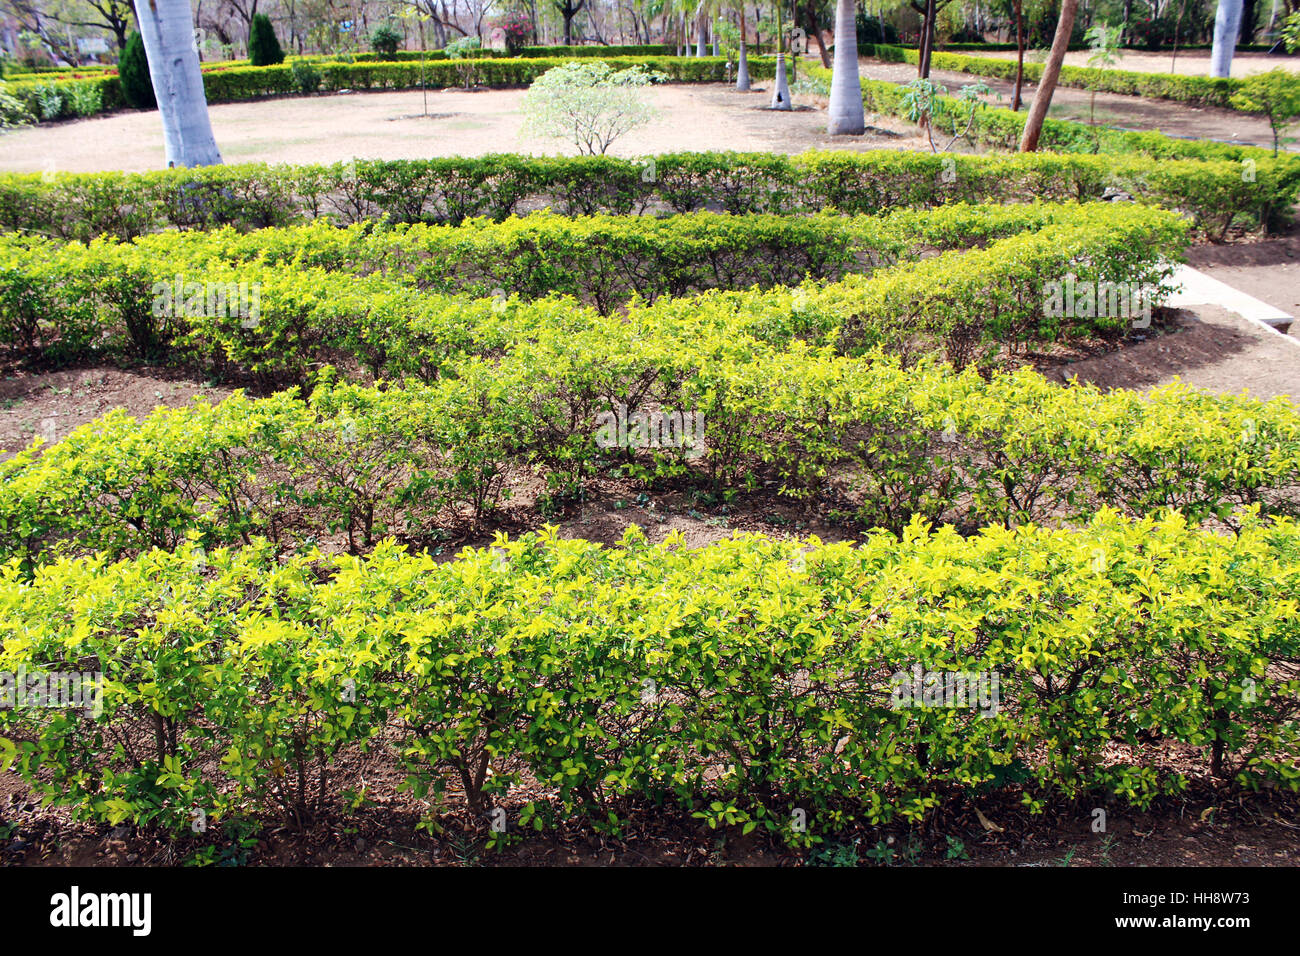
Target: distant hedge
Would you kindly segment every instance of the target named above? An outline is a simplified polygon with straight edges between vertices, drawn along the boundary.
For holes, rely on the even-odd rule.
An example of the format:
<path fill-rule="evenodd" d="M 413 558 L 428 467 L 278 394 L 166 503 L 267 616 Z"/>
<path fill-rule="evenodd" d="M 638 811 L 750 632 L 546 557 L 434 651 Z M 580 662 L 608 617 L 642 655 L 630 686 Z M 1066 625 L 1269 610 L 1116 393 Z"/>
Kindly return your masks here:
<path fill-rule="evenodd" d="M 1240 89 L 1242 80 L 1234 78 L 1219 78 L 1063 65 L 1058 82 L 1062 86 L 1105 92 L 1168 99 L 1200 106 L 1211 106 L 1235 110 L 1230 97 Z M 1014 59 L 970 56 L 936 50 L 931 57 L 931 67 L 1014 81 L 1017 65 Z M 887 61 L 919 63 L 919 51 L 902 47 L 877 45 L 862 53 Z M 1041 63 L 1027 61 L 1023 64 L 1025 81 L 1037 84 L 1045 66 Z M 1296 75 L 1296 84 L 1300 88 L 1300 75 Z"/>
<path fill-rule="evenodd" d="M 343 90 L 393 90 L 465 86 L 467 80 L 481 86 L 498 87 L 526 86 L 549 69 L 567 63 L 571 56 L 471 57 L 459 60 L 431 57 L 423 65 L 417 56 L 388 60 L 372 60 L 369 54 L 357 54 L 350 63 L 331 59 L 307 58 L 322 74 L 321 91 L 332 92 Z M 207 100 L 210 104 L 298 94 L 302 91 L 292 76 L 293 59 L 275 66 L 232 65 L 218 64 L 206 66 L 202 73 Z M 642 65 L 677 82 L 722 82 L 728 75 L 729 61 L 722 57 L 631 56 L 602 55 L 615 70 Z M 74 86 L 94 85 L 101 91 L 103 112 L 126 106 L 118 75 L 105 76 L 75 80 L 25 80 L 9 83 L 6 89 L 24 103 L 33 121 L 42 115 L 37 97 L 39 87 L 52 86 L 69 97 Z M 751 75 L 759 79 L 774 75 L 774 61 L 755 58 L 750 65 Z"/>

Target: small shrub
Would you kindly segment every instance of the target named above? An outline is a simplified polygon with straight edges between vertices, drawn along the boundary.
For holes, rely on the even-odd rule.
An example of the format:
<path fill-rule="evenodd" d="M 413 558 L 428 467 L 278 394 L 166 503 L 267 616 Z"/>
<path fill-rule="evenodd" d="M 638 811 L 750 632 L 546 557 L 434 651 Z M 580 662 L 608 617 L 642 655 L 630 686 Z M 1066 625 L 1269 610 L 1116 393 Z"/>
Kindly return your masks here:
<path fill-rule="evenodd" d="M 90 84 L 73 84 L 68 87 L 68 104 L 72 112 L 79 117 L 87 117 L 99 113 L 102 108 L 103 100 L 101 87 Z"/>
<path fill-rule="evenodd" d="M 1270 125 L 1273 137 L 1273 155 L 1277 155 L 1283 132 L 1292 121 L 1300 117 L 1300 78 L 1281 67 L 1267 72 L 1255 74 L 1243 80 L 1238 90 L 1231 98 L 1232 105 L 1240 109 L 1264 114 Z"/>
<path fill-rule="evenodd" d="M 396 53 L 399 46 L 403 41 L 402 35 L 389 24 L 382 24 L 371 33 L 370 42 L 372 49 L 377 53 L 390 56 Z"/>
<path fill-rule="evenodd" d="M 9 129 L 27 125 L 32 121 L 32 116 L 20 99 L 9 93 L 4 82 L 0 80 L 0 129 Z"/>
<path fill-rule="evenodd" d="M 301 60 L 296 60 L 292 63 L 291 70 L 292 78 L 299 91 L 305 94 L 317 93 L 321 85 L 322 79 L 321 73 L 309 61 Z"/>

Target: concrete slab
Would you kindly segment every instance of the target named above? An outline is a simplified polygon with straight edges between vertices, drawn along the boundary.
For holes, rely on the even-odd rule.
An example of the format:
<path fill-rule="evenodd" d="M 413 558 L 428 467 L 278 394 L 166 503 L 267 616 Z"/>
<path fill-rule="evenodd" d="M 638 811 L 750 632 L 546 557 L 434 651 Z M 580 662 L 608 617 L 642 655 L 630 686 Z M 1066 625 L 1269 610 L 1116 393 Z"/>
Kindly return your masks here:
<path fill-rule="evenodd" d="M 1173 274 L 1173 284 L 1182 286 L 1180 291 L 1173 293 L 1163 304 L 1176 308 L 1189 308 L 1200 305 L 1214 305 L 1235 313 L 1249 321 L 1278 334 L 1294 345 L 1300 346 L 1300 341 L 1286 334 L 1295 318 L 1277 308 L 1187 265 L 1179 265 Z"/>

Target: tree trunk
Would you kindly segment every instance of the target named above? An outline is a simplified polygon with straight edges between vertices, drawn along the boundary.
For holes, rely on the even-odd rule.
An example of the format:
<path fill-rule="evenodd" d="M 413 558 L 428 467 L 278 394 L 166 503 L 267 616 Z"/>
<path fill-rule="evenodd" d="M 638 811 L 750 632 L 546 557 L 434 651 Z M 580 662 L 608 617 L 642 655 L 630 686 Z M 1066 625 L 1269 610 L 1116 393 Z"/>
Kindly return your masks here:
<path fill-rule="evenodd" d="M 1243 0 L 1242 11 L 1238 33 L 1237 44 L 1249 45 L 1253 39 L 1255 22 L 1257 13 L 1257 5 L 1256 0 Z"/>
<path fill-rule="evenodd" d="M 1024 73 L 1023 69 L 1026 44 L 1025 39 L 1023 8 L 1023 0 L 1015 0 L 1014 9 L 1016 20 L 1017 68 L 1011 110 L 1017 111 L 1022 107 L 1023 81 Z"/>
<path fill-rule="evenodd" d="M 1020 145 L 1020 152 L 1031 152 L 1036 150 L 1043 125 L 1068 47 L 1078 7 L 1079 0 L 1063 0 L 1062 6 L 1051 49 L 1026 120 Z"/>
<path fill-rule="evenodd" d="M 776 4 L 777 22 L 776 46 L 777 52 L 773 95 L 770 109 L 787 111 L 791 110 L 791 106 L 785 59 L 783 32 L 781 17 L 781 5 L 779 0 Z"/>
<path fill-rule="evenodd" d="M 785 52 L 779 52 L 777 57 L 773 96 L 770 109 L 790 111 L 791 107 L 786 67 Z"/>
<path fill-rule="evenodd" d="M 1242 0 L 1219 0 L 1215 17 L 1210 75 L 1214 77 L 1225 78 L 1230 76 L 1233 55 L 1241 18 Z"/>
<path fill-rule="evenodd" d="M 929 78 L 931 73 L 932 54 L 935 41 L 938 4 L 937 0 L 927 0 L 928 15 L 926 25 L 926 42 L 921 67 L 922 77 Z"/>
<path fill-rule="evenodd" d="M 696 28 L 697 34 L 696 57 L 704 57 L 708 55 L 706 44 L 707 24 L 707 20 L 705 12 L 701 9 L 697 18 Z"/>
<path fill-rule="evenodd" d="M 194 37 L 195 33 L 189 0 L 149 0 L 148 4 L 137 3 L 137 19 L 145 49 L 164 133 L 167 167 L 189 167 L 221 164 L 222 160 L 212 131 Z"/>
<path fill-rule="evenodd" d="M 859 72 L 855 17 L 856 7 L 854 0 L 837 0 L 836 7 L 834 61 L 829 104 L 827 131 L 829 135 L 853 135 L 863 133 L 865 128 L 863 103 Z"/>
<path fill-rule="evenodd" d="M 832 62 L 822 37 L 820 27 L 813 4 L 809 3 L 805 7 L 805 12 L 809 35 L 815 40 L 824 69 L 832 69 Z M 856 37 L 856 24 L 855 26 L 855 39 Z"/>
<path fill-rule="evenodd" d="M 751 88 L 751 80 L 749 72 L 746 45 L 746 35 L 745 14 L 742 6 L 739 12 L 739 24 L 740 38 L 738 60 L 737 80 L 736 87 L 737 91 L 748 92 Z"/>

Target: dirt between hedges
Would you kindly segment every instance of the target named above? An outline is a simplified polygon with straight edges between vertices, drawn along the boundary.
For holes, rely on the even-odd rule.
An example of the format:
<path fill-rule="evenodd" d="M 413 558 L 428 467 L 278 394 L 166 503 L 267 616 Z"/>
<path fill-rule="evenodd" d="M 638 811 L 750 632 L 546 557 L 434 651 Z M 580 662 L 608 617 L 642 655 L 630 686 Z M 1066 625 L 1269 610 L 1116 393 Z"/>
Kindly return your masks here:
<path fill-rule="evenodd" d="M 575 820 L 549 832 L 527 834 L 522 841 L 498 851 L 486 848 L 486 824 L 466 811 L 442 813 L 442 832 L 432 836 L 415 829 L 425 808 L 395 792 L 404 774 L 381 742 L 368 755 L 346 754 L 339 768 L 356 775 L 372 793 L 352 815 L 326 811 L 299 824 L 270 818 L 255 832 L 240 833 L 216 823 L 206 834 L 169 839 L 135 827 L 73 823 L 69 809 L 41 808 L 13 771 L 0 775 L 0 866 L 165 866 L 186 864 L 209 847 L 218 865 L 321 866 L 610 866 L 738 866 L 875 865 L 874 850 L 895 865 L 958 866 L 1294 866 L 1300 863 L 1300 795 L 1266 791 L 1254 793 L 1220 791 L 1205 780 L 1193 780 L 1186 795 L 1161 800 L 1144 812 L 1098 798 L 1050 803 L 1039 817 L 1028 814 L 1013 792 L 943 799 L 922 828 L 861 826 L 810 852 L 790 848 L 765 836 L 711 831 L 685 809 L 611 803 L 622 819 L 621 834 L 611 837 Z M 508 830 L 526 801 L 547 797 L 546 789 L 526 784 L 513 789 L 505 803 Z M 1105 832 L 1093 832 L 1097 809 L 1105 811 Z"/>
<path fill-rule="evenodd" d="M 339 770 L 363 781 L 378 797 L 351 817 L 329 812 L 298 827 L 271 822 L 241 843 L 242 834 L 220 829 L 175 841 L 126 826 L 76 824 L 67 809 L 42 809 L 15 773 L 0 774 L 0 865 L 179 865 L 212 848 L 215 861 L 229 865 L 415 866 L 550 865 L 793 866 L 836 862 L 872 865 L 867 851 L 890 857 L 894 865 L 993 866 L 1300 865 L 1300 795 L 1224 793 L 1198 778 L 1185 798 L 1164 801 L 1146 812 L 1109 804 L 1106 834 L 1092 832 L 1093 805 L 1055 804 L 1041 817 L 1028 816 L 1013 793 L 947 800 L 922 831 L 900 826 L 862 828 L 809 855 L 765 838 L 710 831 L 686 812 L 618 805 L 627 822 L 617 838 L 574 822 L 500 851 L 487 850 L 483 823 L 464 812 L 449 814 L 438 837 L 415 830 L 423 808 L 394 793 L 402 775 L 390 748 L 377 745 L 369 754 L 346 754 Z M 1089 343 L 1028 358 L 1057 380 L 1073 375 L 1109 387 L 1149 388 L 1176 375 L 1215 391 L 1300 395 L 1300 357 L 1295 346 L 1217 309 L 1175 315 L 1169 324 L 1120 341 Z M 815 535 L 827 541 L 853 538 L 854 529 L 829 523 L 763 488 L 730 504 L 704 503 L 680 492 L 652 496 L 623 481 L 595 482 L 584 500 L 559 519 L 524 510 L 508 511 L 499 529 L 515 535 L 553 520 L 563 535 L 614 544 L 630 524 L 642 526 L 653 542 L 680 531 L 689 546 L 701 546 L 746 530 L 782 537 Z M 43 373 L 10 370 L 0 385 L 0 436 L 10 452 L 51 419 L 57 436 L 117 406 L 139 416 L 157 405 L 180 406 L 200 396 L 216 402 L 230 392 L 172 371 L 100 366 Z M 490 534 L 446 542 L 439 557 L 450 560 L 463 544 L 487 545 Z M 512 814 L 527 800 L 549 796 L 538 787 L 511 792 Z M 1187 754 L 1171 751 L 1165 765 L 1187 764 Z"/>

